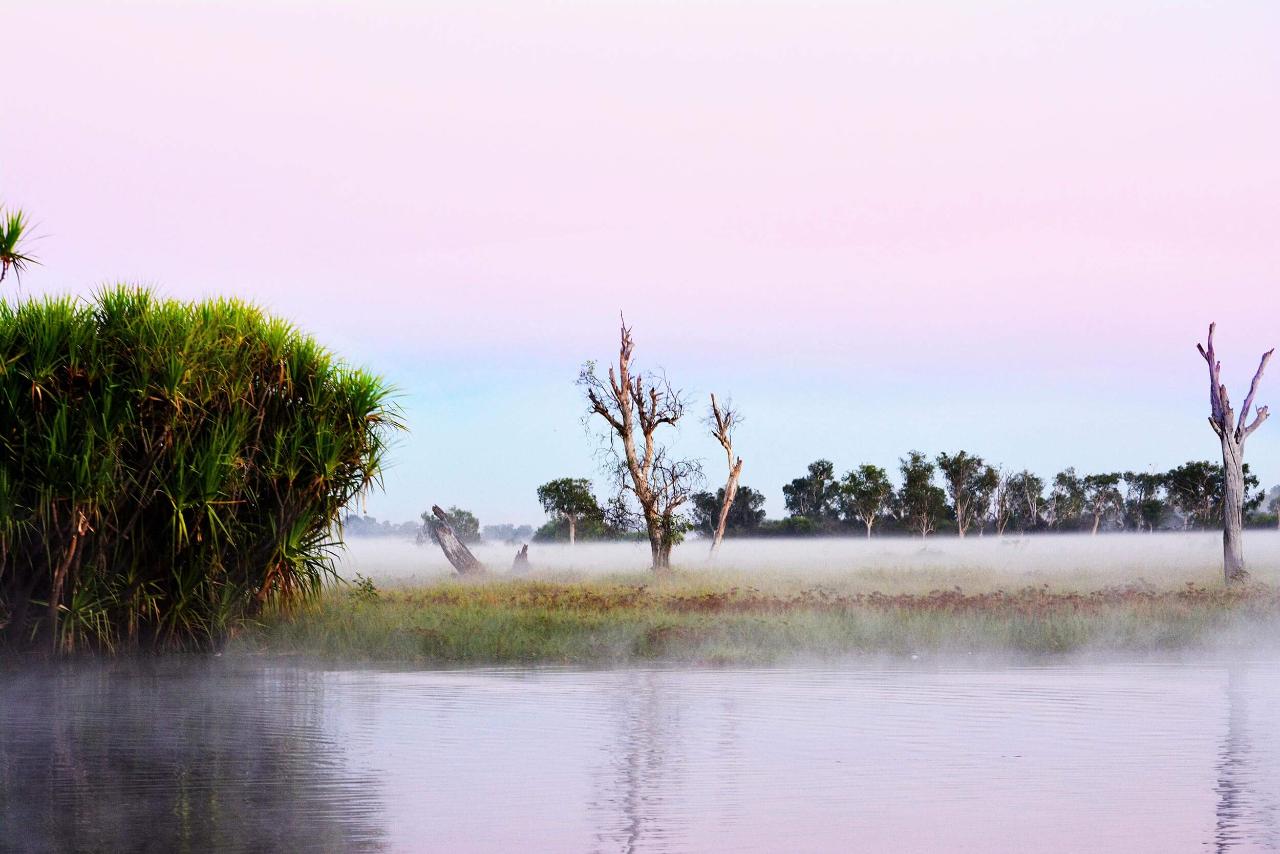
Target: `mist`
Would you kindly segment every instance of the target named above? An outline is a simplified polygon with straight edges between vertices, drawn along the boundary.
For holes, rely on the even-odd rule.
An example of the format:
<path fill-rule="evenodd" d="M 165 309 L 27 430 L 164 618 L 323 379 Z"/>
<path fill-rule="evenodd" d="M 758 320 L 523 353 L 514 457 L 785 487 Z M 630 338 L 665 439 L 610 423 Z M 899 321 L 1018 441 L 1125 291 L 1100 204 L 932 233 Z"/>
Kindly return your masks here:
<path fill-rule="evenodd" d="M 814 581 L 829 579 L 864 580 L 880 589 L 910 589 L 935 581 L 942 587 L 1016 588 L 1042 584 L 1088 588 L 1144 582 L 1160 587 L 1221 582 L 1222 535 L 1214 532 L 1162 533 L 1151 534 L 1039 534 L 1021 537 L 984 537 L 879 538 L 727 539 L 714 563 L 708 559 L 709 543 L 703 538 L 690 538 L 673 549 L 673 567 L 688 572 L 740 573 L 747 580 L 756 575 L 779 575 Z M 441 580 L 455 574 L 438 546 L 388 538 L 352 538 L 339 553 L 338 573 L 348 580 L 358 573 L 384 585 L 406 585 Z M 532 577 L 569 574 L 586 576 L 647 572 L 650 560 L 647 542 L 530 544 Z M 1254 580 L 1266 583 L 1280 582 L 1280 531 L 1250 530 L 1245 533 L 1245 552 Z M 493 573 L 507 574 L 518 546 L 482 542 L 469 547 Z"/>

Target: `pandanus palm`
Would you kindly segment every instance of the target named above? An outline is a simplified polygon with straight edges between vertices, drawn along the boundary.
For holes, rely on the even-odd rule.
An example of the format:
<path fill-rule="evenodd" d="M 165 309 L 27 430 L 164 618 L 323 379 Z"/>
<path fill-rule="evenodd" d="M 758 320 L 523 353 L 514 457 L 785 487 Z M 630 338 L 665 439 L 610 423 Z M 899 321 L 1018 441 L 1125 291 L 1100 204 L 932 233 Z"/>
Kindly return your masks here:
<path fill-rule="evenodd" d="M 0 207 L 0 281 L 4 280 L 11 267 L 19 278 L 29 265 L 38 263 L 35 258 L 23 251 L 27 242 L 28 222 L 25 214 L 20 210 L 5 210 Z"/>

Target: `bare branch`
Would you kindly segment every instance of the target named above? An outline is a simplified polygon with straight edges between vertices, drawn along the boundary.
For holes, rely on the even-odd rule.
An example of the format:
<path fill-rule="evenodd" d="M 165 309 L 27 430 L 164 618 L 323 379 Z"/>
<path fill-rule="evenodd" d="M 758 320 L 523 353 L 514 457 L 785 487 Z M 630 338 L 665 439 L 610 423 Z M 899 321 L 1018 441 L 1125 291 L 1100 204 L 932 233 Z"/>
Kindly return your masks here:
<path fill-rule="evenodd" d="M 1259 365 L 1251 382 L 1250 389 L 1244 402 L 1240 415 L 1237 431 L 1242 433 L 1241 438 L 1245 437 L 1260 425 L 1261 421 L 1256 418 L 1252 425 L 1246 430 L 1245 421 L 1249 416 L 1260 381 L 1267 365 L 1274 352 L 1274 348 L 1262 355 Z M 1261 408 L 1258 415 L 1265 420 Z"/>

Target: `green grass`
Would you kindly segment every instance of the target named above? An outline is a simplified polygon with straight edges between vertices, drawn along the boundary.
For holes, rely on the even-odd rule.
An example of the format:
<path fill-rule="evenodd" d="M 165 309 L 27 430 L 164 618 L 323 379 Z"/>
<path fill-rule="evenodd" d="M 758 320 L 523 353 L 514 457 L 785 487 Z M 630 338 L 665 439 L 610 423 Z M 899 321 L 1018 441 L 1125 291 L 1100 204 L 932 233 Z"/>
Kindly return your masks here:
<path fill-rule="evenodd" d="M 1163 589 L 1141 584 L 1082 592 L 1039 586 L 1007 592 L 992 588 L 969 593 L 956 588 L 884 593 L 860 589 L 867 579 L 846 577 L 839 585 L 770 574 L 749 580 L 718 574 L 679 574 L 659 582 L 640 576 L 558 580 L 446 581 L 418 588 L 330 592 L 299 610 L 270 612 L 232 641 L 234 651 L 346 660 L 444 664 L 550 663 L 607 665 L 636 660 L 708 663 L 766 663 L 801 657 L 827 658 L 869 654 L 984 653 L 1052 654 L 1099 650 L 1151 652 L 1197 648 L 1236 641 L 1253 642 L 1280 624 L 1280 592 L 1268 587 L 1233 590 L 1195 584 Z"/>

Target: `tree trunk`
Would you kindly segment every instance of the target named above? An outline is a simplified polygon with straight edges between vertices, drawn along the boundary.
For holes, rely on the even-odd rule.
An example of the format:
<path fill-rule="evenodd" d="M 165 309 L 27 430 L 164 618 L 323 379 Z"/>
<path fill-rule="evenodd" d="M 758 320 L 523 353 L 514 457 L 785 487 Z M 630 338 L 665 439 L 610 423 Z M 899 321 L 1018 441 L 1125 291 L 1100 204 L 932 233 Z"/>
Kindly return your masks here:
<path fill-rule="evenodd" d="M 1095 514 L 1092 529 L 1091 535 L 1096 536 L 1096 535 L 1100 526 L 1101 515 Z"/>
<path fill-rule="evenodd" d="M 1245 568 L 1243 553 L 1243 523 L 1244 487 L 1242 443 L 1236 442 L 1230 434 L 1222 436 L 1222 445 L 1224 465 L 1223 541 L 1224 547 L 1224 574 L 1227 584 L 1238 584 L 1248 582 L 1249 575 Z"/>
<path fill-rule="evenodd" d="M 575 544 L 576 532 L 576 516 L 570 513 L 567 517 L 569 525 L 569 542 L 571 546 Z"/>
<path fill-rule="evenodd" d="M 439 521 L 435 525 L 436 537 L 446 557 L 458 573 L 465 576 L 476 576 L 485 574 L 485 568 L 458 538 L 449 523 L 447 514 L 438 506 L 433 505 L 432 511 Z"/>
<path fill-rule="evenodd" d="M 1251 423 L 1247 423 L 1260 381 L 1274 350 L 1264 353 L 1252 381 L 1237 422 L 1225 385 L 1221 382 L 1220 365 L 1216 358 L 1213 339 L 1216 324 L 1210 323 L 1207 346 L 1196 345 L 1208 365 L 1210 378 L 1211 427 L 1220 438 L 1224 467 L 1223 521 L 1224 533 L 1224 574 L 1227 585 L 1245 583 L 1248 579 L 1243 556 L 1243 509 L 1245 493 L 1243 469 L 1243 450 L 1246 439 L 1268 418 L 1269 412 L 1266 406 L 1258 406 Z"/>
<path fill-rule="evenodd" d="M 735 499 L 743 463 L 740 457 L 730 472 L 725 489 L 725 494 L 711 546 L 711 557 L 714 559 L 724 538 L 729 513 Z"/>
<path fill-rule="evenodd" d="M 866 536 L 869 541 L 872 537 L 872 529 L 874 520 L 870 521 L 864 521 L 866 528 Z"/>
<path fill-rule="evenodd" d="M 662 573 L 669 569 L 671 546 L 670 539 L 663 530 L 663 520 L 656 513 L 646 516 L 646 526 L 651 548 L 652 570 L 656 573 Z"/>

